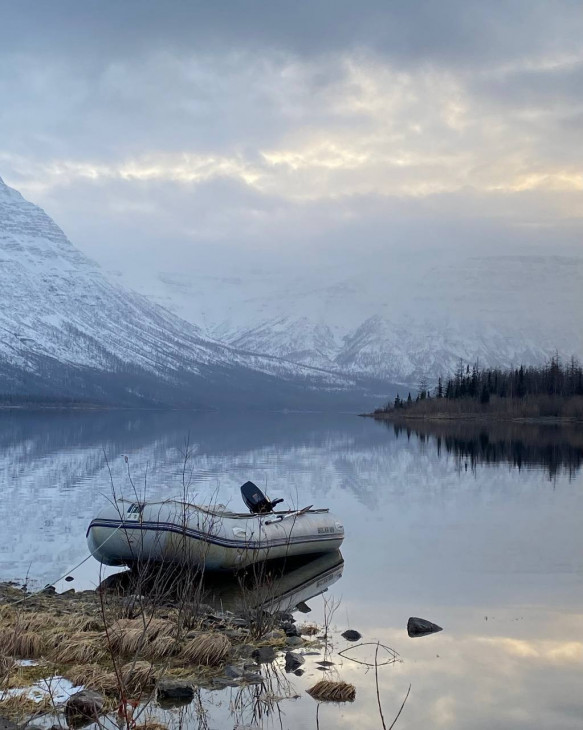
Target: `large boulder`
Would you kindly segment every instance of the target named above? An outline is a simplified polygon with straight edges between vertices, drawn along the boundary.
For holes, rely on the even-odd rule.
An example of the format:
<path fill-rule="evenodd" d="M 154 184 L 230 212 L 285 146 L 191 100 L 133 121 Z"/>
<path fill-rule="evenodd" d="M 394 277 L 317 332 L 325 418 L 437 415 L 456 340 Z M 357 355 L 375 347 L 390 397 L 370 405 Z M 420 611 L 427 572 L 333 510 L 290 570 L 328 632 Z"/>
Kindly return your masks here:
<path fill-rule="evenodd" d="M 74 726 L 82 725 L 92 721 L 97 722 L 100 714 L 102 713 L 104 705 L 104 697 L 96 691 L 84 689 L 76 693 L 69 698 L 65 706 L 65 716 L 69 725 Z"/>
<path fill-rule="evenodd" d="M 407 626 L 408 635 L 413 638 L 431 634 L 444 630 L 440 626 L 422 618 L 414 617 L 410 617 Z"/>
<path fill-rule="evenodd" d="M 158 701 L 165 702 L 190 702 L 194 697 L 195 692 L 192 683 L 185 680 L 177 679 L 161 678 L 156 685 L 156 694 Z"/>

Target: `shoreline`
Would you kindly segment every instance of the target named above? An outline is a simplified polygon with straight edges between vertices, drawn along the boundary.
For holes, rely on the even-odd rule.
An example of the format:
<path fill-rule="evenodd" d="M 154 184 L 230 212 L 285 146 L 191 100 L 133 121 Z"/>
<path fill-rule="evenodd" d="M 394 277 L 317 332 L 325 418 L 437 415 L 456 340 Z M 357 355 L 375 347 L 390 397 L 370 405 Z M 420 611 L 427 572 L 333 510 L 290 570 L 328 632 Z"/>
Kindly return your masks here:
<path fill-rule="evenodd" d="M 71 710 L 70 697 L 58 702 L 49 693 L 41 699 L 32 697 L 31 692 L 44 683 L 48 688 L 55 680 L 68 682 L 74 692 L 90 692 L 98 698 L 99 714 L 111 714 L 126 696 L 136 697 L 141 705 L 162 699 L 180 701 L 193 697 L 198 688 L 216 689 L 262 685 L 266 680 L 261 668 L 285 656 L 286 666 L 297 661 L 297 669 L 304 660 L 293 652 L 297 649 L 321 650 L 326 640 L 324 627 L 309 623 L 298 625 L 289 611 L 264 612 L 262 606 L 244 605 L 237 611 L 220 610 L 204 602 L 204 598 L 197 590 L 173 595 L 155 590 L 148 596 L 140 580 L 127 582 L 127 572 L 106 579 L 97 590 L 56 592 L 51 586 L 32 594 L 10 582 L 0 583 L 0 722 L 29 723 L 40 717 L 52 716 L 57 720 L 66 718 Z"/>
<path fill-rule="evenodd" d="M 502 414 L 470 413 L 448 414 L 444 413 L 428 414 L 397 414 L 393 412 L 377 413 L 361 413 L 359 417 L 370 418 L 379 421 L 388 421 L 396 423 L 408 423 L 429 422 L 437 423 L 460 422 L 468 422 L 489 424 L 508 423 L 559 426 L 583 426 L 583 420 L 572 417 L 550 416 L 535 416 L 528 417 Z"/>

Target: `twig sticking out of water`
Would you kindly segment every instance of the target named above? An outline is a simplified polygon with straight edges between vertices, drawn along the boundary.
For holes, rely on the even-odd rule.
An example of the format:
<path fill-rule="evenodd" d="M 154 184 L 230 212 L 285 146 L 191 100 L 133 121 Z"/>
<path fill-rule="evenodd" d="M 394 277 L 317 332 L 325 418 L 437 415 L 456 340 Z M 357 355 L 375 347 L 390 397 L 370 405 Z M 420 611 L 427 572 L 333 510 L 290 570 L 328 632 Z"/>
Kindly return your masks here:
<path fill-rule="evenodd" d="M 384 730 L 386 730 L 386 727 L 381 705 L 379 688 L 378 675 L 378 656 L 379 644 L 377 641 L 377 646 L 375 652 L 375 659 L 374 663 L 375 673 L 375 679 L 377 702 L 380 716 L 383 727 Z"/>
<path fill-rule="evenodd" d="M 393 730 L 392 729 L 396 723 L 401 713 L 408 698 L 411 689 L 411 685 L 410 683 L 408 690 L 401 706 L 393 722 L 389 728 L 389 730 Z"/>
<path fill-rule="evenodd" d="M 375 661 L 374 665 L 375 669 L 375 681 L 377 701 L 380 716 L 383 728 L 383 730 L 387 730 L 381 704 L 378 677 L 378 651 L 381 645 L 377 642 L 377 647 L 375 653 Z M 394 727 L 403 709 L 409 695 L 411 689 L 411 685 L 410 683 L 406 696 L 394 720 L 389 729 L 390 730 Z"/>
<path fill-rule="evenodd" d="M 383 666 L 395 663 L 400 660 L 400 655 L 394 650 L 389 647 L 378 642 L 361 642 L 338 652 L 338 655 L 344 658 L 359 664 L 370 667 L 379 666 Z M 375 659 L 374 663 L 363 661 L 349 656 L 348 653 L 353 651 L 359 647 L 364 646 L 372 646 L 376 646 Z M 390 658 L 378 664 L 376 660 L 379 648 L 382 648 L 389 654 Z"/>

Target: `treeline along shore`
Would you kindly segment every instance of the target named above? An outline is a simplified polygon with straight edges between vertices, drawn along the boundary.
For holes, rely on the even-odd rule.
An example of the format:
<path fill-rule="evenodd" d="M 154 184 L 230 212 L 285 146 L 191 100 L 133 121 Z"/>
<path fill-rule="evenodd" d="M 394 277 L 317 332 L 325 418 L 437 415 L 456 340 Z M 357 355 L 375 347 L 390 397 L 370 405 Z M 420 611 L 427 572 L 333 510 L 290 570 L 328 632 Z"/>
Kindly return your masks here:
<path fill-rule="evenodd" d="M 397 395 L 393 401 L 367 415 L 380 420 L 403 421 L 419 419 L 432 420 L 453 419 L 539 421 L 574 423 L 583 422 L 583 368 L 577 359 L 573 357 L 565 364 L 557 354 L 542 366 L 521 366 L 517 368 L 505 370 L 494 368 L 480 369 L 477 364 L 471 367 L 460 362 L 455 375 L 445 380 L 440 377 L 435 388 L 429 389 L 422 383 L 415 398 L 409 393 L 407 399 Z"/>

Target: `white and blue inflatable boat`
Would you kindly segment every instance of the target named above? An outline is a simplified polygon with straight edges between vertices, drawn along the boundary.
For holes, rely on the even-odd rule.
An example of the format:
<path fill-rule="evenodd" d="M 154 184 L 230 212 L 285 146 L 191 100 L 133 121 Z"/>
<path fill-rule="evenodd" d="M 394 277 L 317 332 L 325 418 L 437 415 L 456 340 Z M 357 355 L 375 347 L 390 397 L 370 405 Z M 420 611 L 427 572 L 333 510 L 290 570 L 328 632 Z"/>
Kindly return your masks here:
<path fill-rule="evenodd" d="M 247 482 L 241 488 L 243 498 L 251 512 L 245 513 L 232 512 L 223 505 L 196 505 L 177 500 L 144 502 L 119 499 L 107 506 L 91 521 L 87 533 L 88 544 L 93 557 L 107 565 L 134 565 L 148 563 L 176 563 L 208 570 L 230 570 L 267 560 L 337 551 L 344 540 L 344 526 L 326 509 L 313 509 L 311 505 L 303 509 L 275 511 L 274 506 L 283 500 L 269 501 L 253 482 Z"/>

